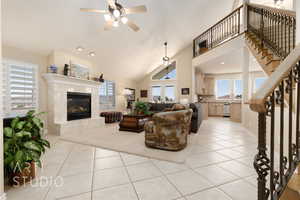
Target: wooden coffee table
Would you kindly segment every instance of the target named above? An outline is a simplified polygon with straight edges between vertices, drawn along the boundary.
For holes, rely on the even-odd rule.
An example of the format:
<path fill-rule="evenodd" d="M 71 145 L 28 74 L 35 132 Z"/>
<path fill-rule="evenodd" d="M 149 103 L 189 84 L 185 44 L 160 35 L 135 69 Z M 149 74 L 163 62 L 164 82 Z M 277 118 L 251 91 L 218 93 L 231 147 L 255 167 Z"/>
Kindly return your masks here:
<path fill-rule="evenodd" d="M 128 131 L 133 132 L 140 133 L 144 131 L 144 126 L 146 122 L 150 120 L 151 116 L 141 115 L 137 115 L 130 114 L 126 115 L 123 115 L 123 119 L 121 121 L 119 125 L 120 128 L 118 129 L 121 131 Z"/>

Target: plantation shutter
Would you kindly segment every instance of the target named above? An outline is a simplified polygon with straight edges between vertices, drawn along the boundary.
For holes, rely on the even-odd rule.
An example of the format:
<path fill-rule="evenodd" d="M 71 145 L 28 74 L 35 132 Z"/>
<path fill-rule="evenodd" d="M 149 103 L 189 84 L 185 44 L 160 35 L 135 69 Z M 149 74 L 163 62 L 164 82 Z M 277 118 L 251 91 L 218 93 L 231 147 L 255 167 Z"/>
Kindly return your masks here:
<path fill-rule="evenodd" d="M 115 108 L 115 83 L 112 81 L 106 81 L 100 85 L 100 92 L 99 90 L 100 96 L 100 109 L 103 110 L 111 109 Z"/>
<path fill-rule="evenodd" d="M 36 76 L 37 70 L 35 66 L 24 64 L 19 64 L 6 63 L 4 66 L 4 94 L 5 116 L 8 117 L 13 117 L 17 115 L 22 115 L 31 110 L 36 110 L 37 106 L 37 83 Z"/>

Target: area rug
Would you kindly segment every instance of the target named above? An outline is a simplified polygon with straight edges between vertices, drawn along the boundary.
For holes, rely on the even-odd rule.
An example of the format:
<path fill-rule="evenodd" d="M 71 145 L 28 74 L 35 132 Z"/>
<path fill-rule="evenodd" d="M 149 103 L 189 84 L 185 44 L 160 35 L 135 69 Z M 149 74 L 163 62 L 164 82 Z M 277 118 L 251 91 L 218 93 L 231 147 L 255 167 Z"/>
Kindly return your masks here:
<path fill-rule="evenodd" d="M 193 141 L 196 141 L 197 134 L 192 134 L 188 136 L 188 145 L 184 150 L 176 152 L 167 151 L 150 148 L 145 146 L 145 139 L 144 132 L 137 134 L 139 133 L 120 131 L 118 129 L 118 124 L 114 124 L 112 125 L 107 125 L 97 128 L 92 129 L 84 128 L 80 130 L 62 134 L 61 139 L 72 142 L 82 144 L 115 151 L 122 152 L 145 157 L 161 160 L 179 163 L 184 163 L 188 155 L 192 152 L 193 148 Z"/>

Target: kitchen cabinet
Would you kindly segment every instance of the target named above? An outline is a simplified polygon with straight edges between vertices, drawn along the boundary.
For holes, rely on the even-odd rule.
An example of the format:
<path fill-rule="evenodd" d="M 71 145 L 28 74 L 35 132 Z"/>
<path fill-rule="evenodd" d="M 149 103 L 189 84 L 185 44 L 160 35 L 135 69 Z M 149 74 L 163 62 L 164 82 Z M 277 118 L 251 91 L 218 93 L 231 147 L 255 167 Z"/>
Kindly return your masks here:
<path fill-rule="evenodd" d="M 202 109 L 202 118 L 203 120 L 207 120 L 209 115 L 208 110 L 208 103 L 201 103 Z"/>
<path fill-rule="evenodd" d="M 204 82 L 204 75 L 200 72 L 196 72 L 196 77 L 195 81 L 196 85 L 196 94 L 200 95 L 204 95 L 204 94 L 205 90 L 204 92 L 205 87 Z"/>
<path fill-rule="evenodd" d="M 223 116 L 224 112 L 224 103 L 213 102 L 211 103 L 212 102 L 208 103 L 208 110 L 209 116 Z"/>
<path fill-rule="evenodd" d="M 242 110 L 241 112 L 242 108 L 241 103 L 232 103 L 230 107 L 230 119 L 235 122 L 241 122 L 242 114 Z"/>
<path fill-rule="evenodd" d="M 212 77 L 206 77 L 208 76 L 204 77 L 204 95 L 215 95 L 215 79 Z"/>

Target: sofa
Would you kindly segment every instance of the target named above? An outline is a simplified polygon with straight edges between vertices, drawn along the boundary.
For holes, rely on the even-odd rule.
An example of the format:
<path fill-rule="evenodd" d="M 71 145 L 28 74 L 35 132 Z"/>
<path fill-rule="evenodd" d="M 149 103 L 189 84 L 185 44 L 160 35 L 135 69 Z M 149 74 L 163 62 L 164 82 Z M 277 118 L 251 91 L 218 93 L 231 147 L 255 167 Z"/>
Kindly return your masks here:
<path fill-rule="evenodd" d="M 202 110 L 202 105 L 199 103 L 192 103 L 191 102 L 190 107 L 193 111 L 191 122 L 191 132 L 193 133 L 197 133 L 201 125 L 203 120 L 202 116 L 203 108 Z"/>
<path fill-rule="evenodd" d="M 145 143 L 147 147 L 160 149 L 165 150 L 173 151 L 177 151 L 181 150 L 185 148 L 187 144 L 187 137 L 190 131 L 190 125 L 193 111 L 190 109 L 186 109 L 184 110 L 164 112 L 157 113 L 153 115 L 152 120 L 147 122 L 144 127 L 145 131 Z"/>
<path fill-rule="evenodd" d="M 174 103 L 148 103 L 149 107 L 150 107 L 149 111 L 155 113 L 162 112 L 173 107 Z"/>

